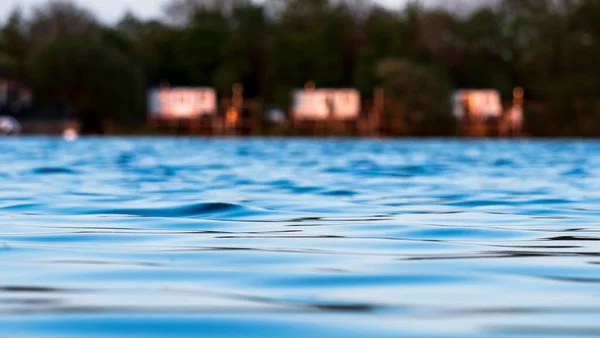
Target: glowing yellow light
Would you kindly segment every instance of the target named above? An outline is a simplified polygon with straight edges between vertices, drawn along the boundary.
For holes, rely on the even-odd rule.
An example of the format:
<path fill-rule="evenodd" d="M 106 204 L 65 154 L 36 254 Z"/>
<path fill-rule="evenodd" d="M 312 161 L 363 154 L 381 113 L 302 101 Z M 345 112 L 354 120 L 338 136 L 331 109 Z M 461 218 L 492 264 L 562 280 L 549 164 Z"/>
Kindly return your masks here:
<path fill-rule="evenodd" d="M 236 124 L 239 118 L 239 114 L 238 110 L 234 108 L 231 108 L 227 111 L 226 116 L 226 120 L 228 124 L 233 125 L 231 124 Z"/>
<path fill-rule="evenodd" d="M 513 90 L 513 96 L 517 99 L 522 99 L 524 95 L 524 90 L 522 88 L 518 87 Z"/>

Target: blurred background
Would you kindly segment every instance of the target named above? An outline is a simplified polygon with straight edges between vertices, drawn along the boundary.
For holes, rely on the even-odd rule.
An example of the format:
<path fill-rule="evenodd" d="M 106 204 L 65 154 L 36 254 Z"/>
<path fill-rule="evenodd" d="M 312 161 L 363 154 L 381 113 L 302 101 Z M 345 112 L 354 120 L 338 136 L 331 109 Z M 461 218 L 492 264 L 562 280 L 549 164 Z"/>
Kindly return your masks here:
<path fill-rule="evenodd" d="M 79 132 L 86 134 L 160 133 L 237 134 L 302 134 L 423 136 L 456 135 L 600 136 L 600 0 L 412 1 L 408 2 L 356 0 L 193 0 L 110 2 L 76 1 L 18 2 L 4 0 L 0 6 L 0 108 L 0 116 L 16 120 L 27 133 Z"/>

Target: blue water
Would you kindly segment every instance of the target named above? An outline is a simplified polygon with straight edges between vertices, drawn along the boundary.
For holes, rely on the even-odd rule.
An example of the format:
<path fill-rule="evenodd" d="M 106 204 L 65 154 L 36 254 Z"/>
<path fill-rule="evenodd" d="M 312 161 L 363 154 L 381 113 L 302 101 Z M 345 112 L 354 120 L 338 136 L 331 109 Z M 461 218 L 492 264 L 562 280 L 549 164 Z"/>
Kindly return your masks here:
<path fill-rule="evenodd" d="M 180 337 L 546 337 L 600 337 L 600 143 L 576 141 L 434 141 L 231 139 L 82 139 L 72 143 L 52 138 L 0 138 L 0 337 Z"/>

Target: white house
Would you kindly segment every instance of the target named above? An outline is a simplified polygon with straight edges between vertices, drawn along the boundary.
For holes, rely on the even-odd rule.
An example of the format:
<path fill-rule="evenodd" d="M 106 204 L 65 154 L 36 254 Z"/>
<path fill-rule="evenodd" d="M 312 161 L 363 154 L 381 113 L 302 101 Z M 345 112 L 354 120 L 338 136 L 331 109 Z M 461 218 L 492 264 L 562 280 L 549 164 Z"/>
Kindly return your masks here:
<path fill-rule="evenodd" d="M 490 118 L 501 118 L 503 110 L 499 91 L 493 90 L 460 90 L 454 93 L 453 98 L 454 114 L 458 120 L 468 119 L 473 120 L 484 120 Z"/>
<path fill-rule="evenodd" d="M 187 88 L 181 87 L 179 88 L 164 88 L 150 89 L 148 96 L 148 104 L 150 117 L 159 118 L 197 118 L 204 115 L 214 115 L 217 111 L 217 98 L 216 91 L 211 88 Z"/>
<path fill-rule="evenodd" d="M 331 118 L 336 120 L 353 119 L 357 118 L 360 112 L 360 95 L 358 91 L 353 89 L 318 89 L 316 90 L 308 89 L 294 91 L 292 112 L 294 119 L 301 120 L 323 120 Z"/>

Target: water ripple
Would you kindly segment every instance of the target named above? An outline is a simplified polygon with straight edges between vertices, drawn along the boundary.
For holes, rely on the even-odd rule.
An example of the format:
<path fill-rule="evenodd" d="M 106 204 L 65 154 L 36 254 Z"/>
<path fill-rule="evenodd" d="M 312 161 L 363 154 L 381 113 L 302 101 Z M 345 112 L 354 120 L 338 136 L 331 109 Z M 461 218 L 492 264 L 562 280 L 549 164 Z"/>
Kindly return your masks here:
<path fill-rule="evenodd" d="M 593 337 L 600 335 L 598 296 L 600 292 L 600 179 L 600 143 L 577 141 L 446 141 L 223 139 L 84 139 L 70 143 L 52 138 L 0 139 L 0 315 L 1 336 L 52 337 L 77 336 L 104 337 L 162 337 L 166 336 L 243 337 L 520 337 L 524 336 Z"/>

